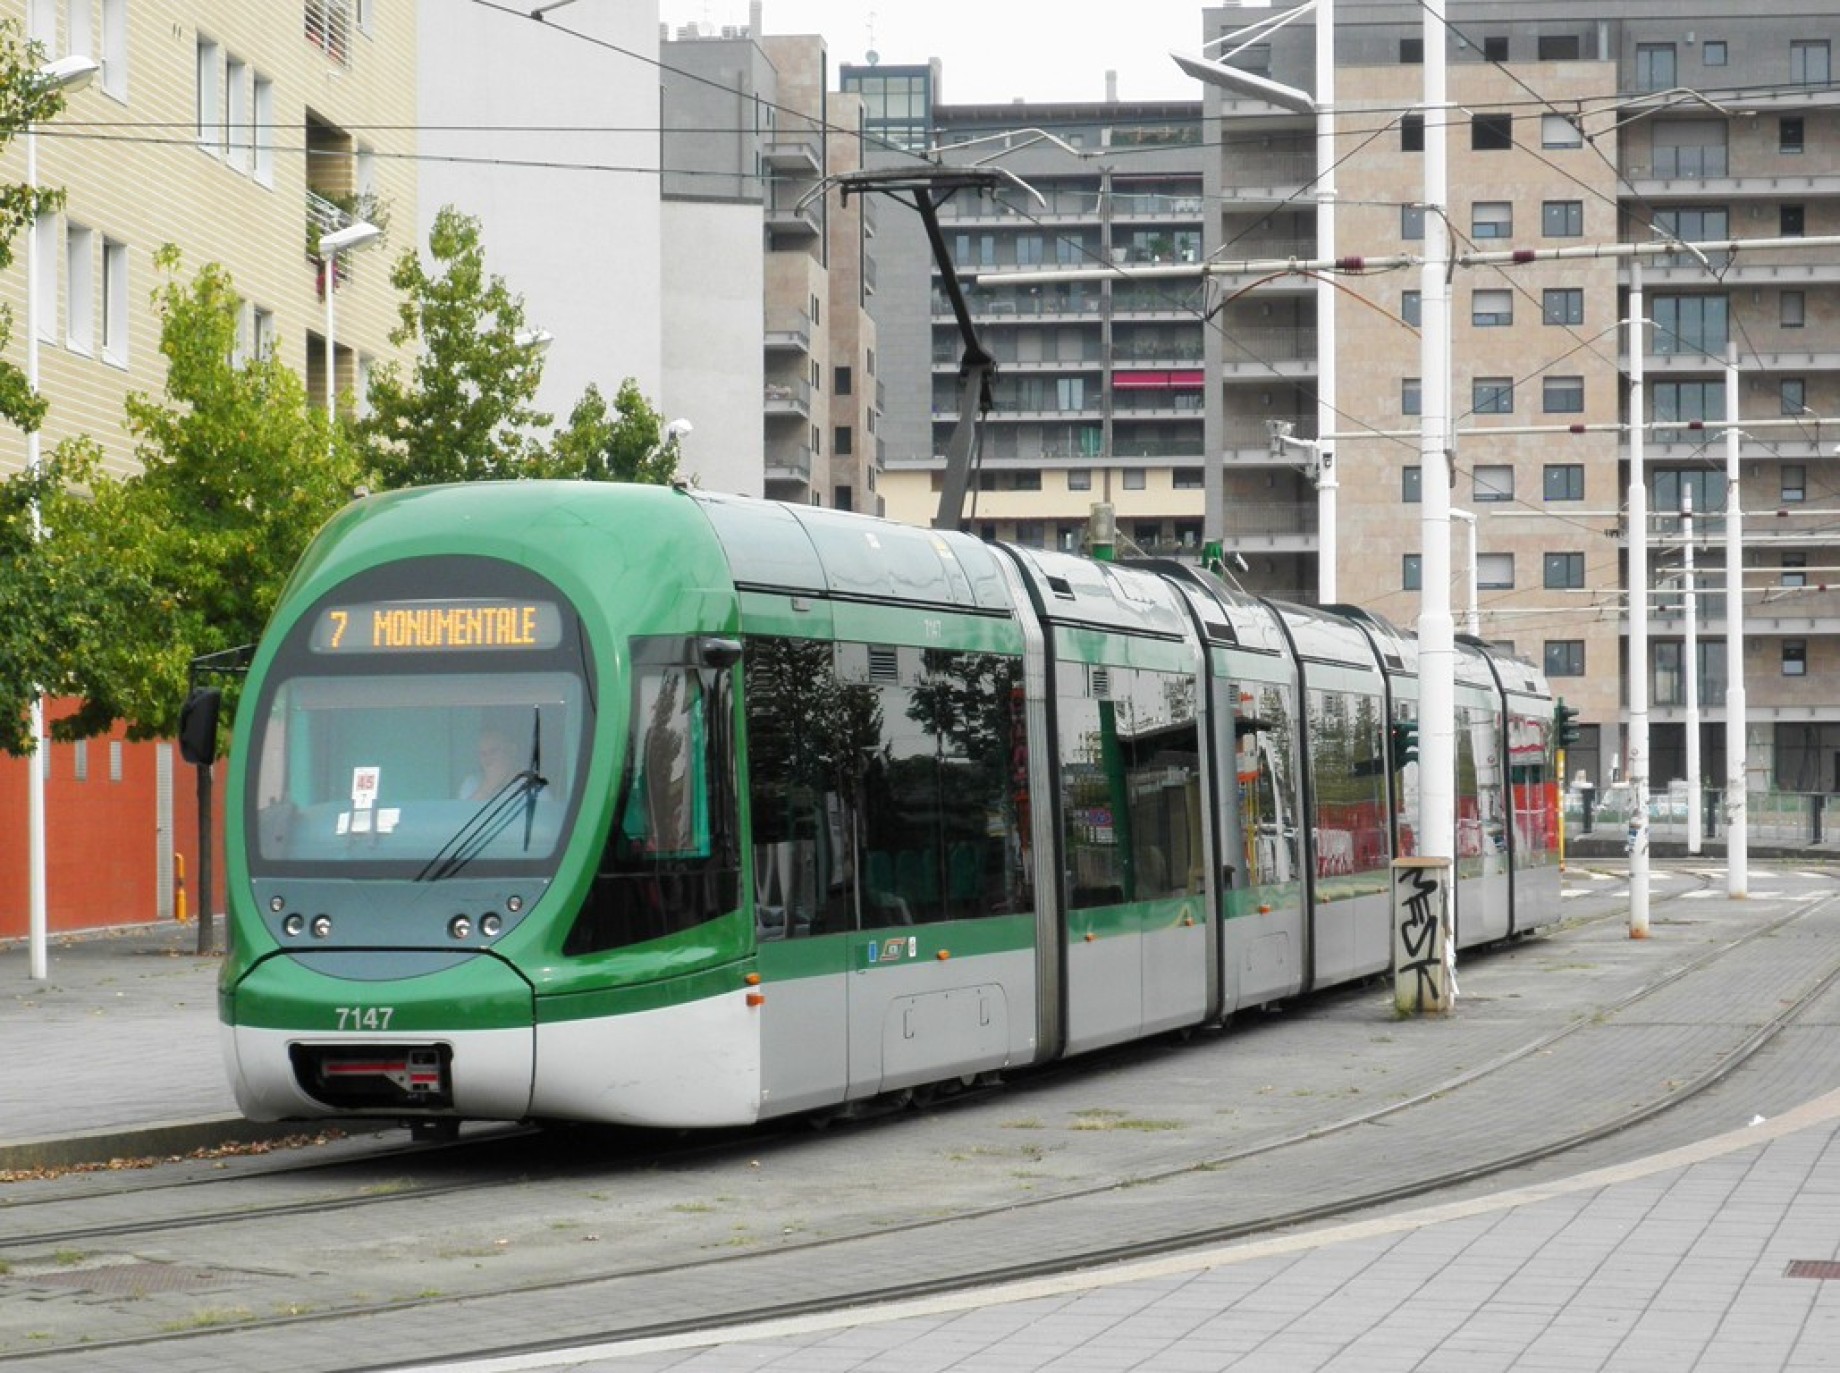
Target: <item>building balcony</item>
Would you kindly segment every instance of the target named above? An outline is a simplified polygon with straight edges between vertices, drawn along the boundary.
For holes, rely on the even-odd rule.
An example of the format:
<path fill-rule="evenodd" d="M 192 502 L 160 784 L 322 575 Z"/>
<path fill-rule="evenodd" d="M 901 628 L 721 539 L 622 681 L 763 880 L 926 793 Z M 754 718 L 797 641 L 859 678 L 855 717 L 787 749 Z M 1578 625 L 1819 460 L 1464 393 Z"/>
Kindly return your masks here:
<path fill-rule="evenodd" d="M 823 232 L 817 200 L 801 205 L 797 197 L 787 194 L 787 203 L 769 205 L 765 211 L 765 222 L 768 229 L 775 234 L 796 237 L 816 237 Z"/>
<path fill-rule="evenodd" d="M 1228 502 L 1223 512 L 1223 535 L 1228 545 L 1244 550 L 1291 552 L 1309 551 L 1317 547 L 1319 529 L 1317 504 L 1313 502 Z"/>
<path fill-rule="evenodd" d="M 764 410 L 767 418 L 797 418 L 809 421 L 811 413 L 811 388 L 809 382 L 801 380 L 794 382 L 768 382 L 764 389 Z"/>
<path fill-rule="evenodd" d="M 1807 201 L 1840 195 L 1840 173 L 1792 175 L 1760 174 L 1747 168 L 1731 169 L 1726 148 L 1688 149 L 1674 150 L 1695 156 L 1627 164 L 1624 169 L 1630 196 L 1644 200 L 1690 199 Z"/>
<path fill-rule="evenodd" d="M 813 452 L 809 445 L 789 442 L 769 442 L 764 455 L 764 477 L 769 484 L 789 484 L 810 485 L 813 468 Z"/>
<path fill-rule="evenodd" d="M 768 350 L 810 353 L 812 340 L 812 320 L 803 310 L 790 307 L 768 309 L 765 321 L 764 343 Z"/>
<path fill-rule="evenodd" d="M 762 148 L 762 158 L 767 167 L 776 172 L 797 177 L 817 178 L 823 171 L 822 151 L 819 136 L 815 131 L 802 133 L 780 130 L 775 132 Z"/>
<path fill-rule="evenodd" d="M 1298 198 L 1317 175 L 1314 152 L 1291 153 L 1229 159 L 1224 163 L 1222 193 L 1224 203 L 1229 206 L 1236 202 L 1273 200 L 1283 202 Z"/>

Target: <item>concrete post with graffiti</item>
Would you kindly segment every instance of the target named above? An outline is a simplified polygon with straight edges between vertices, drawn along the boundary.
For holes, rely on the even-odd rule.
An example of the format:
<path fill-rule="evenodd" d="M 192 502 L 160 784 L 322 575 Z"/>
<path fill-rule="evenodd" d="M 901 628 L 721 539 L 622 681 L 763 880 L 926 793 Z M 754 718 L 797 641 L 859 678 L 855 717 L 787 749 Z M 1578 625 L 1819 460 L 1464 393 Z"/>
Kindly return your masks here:
<path fill-rule="evenodd" d="M 1453 1010 L 1457 994 L 1451 894 L 1451 860 L 1439 857 L 1396 858 L 1392 863 L 1394 928 L 1393 961 L 1396 1012 L 1401 1015 L 1433 1013 L 1446 1014 Z"/>

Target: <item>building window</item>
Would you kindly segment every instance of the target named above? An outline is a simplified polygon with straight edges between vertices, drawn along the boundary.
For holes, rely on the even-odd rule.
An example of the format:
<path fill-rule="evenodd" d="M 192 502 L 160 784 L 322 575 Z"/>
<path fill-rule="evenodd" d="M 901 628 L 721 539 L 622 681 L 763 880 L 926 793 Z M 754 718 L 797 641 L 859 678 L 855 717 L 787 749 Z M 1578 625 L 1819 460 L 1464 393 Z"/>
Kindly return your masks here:
<path fill-rule="evenodd" d="M 1721 295 L 1657 296 L 1652 298 L 1652 351 L 1663 356 L 1695 354 L 1723 358 L 1728 340 L 1729 314 L 1727 297 Z"/>
<path fill-rule="evenodd" d="M 1422 379 L 1413 377 L 1401 379 L 1401 410 L 1404 415 L 1415 416 L 1422 414 Z"/>
<path fill-rule="evenodd" d="M 1805 294 L 1798 290 L 1783 290 L 1780 295 L 1780 326 L 1786 329 L 1801 329 L 1805 323 Z"/>
<path fill-rule="evenodd" d="M 1785 204 L 1780 207 L 1779 221 L 1780 225 L 1780 237 L 1802 237 L 1805 231 L 1805 219 L 1804 206 L 1797 204 Z"/>
<path fill-rule="evenodd" d="M 835 426 L 833 437 L 833 444 L 832 453 L 836 456 L 853 456 L 853 431 L 852 426 Z"/>
<path fill-rule="evenodd" d="M 1636 51 L 1635 88 L 1638 92 L 1652 92 L 1674 89 L 1678 84 L 1675 44 L 1638 44 Z"/>
<path fill-rule="evenodd" d="M 1401 469 L 1401 499 L 1403 503 L 1422 503 L 1422 468 L 1418 465 L 1407 465 Z"/>
<path fill-rule="evenodd" d="M 1178 467 L 1173 471 L 1173 490 L 1200 490 L 1205 488 L 1205 470 L 1198 467 Z"/>
<path fill-rule="evenodd" d="M 1415 290 L 1407 290 L 1402 293 L 1401 316 L 1403 322 L 1415 328 L 1420 327 L 1422 323 L 1422 292 Z"/>
<path fill-rule="evenodd" d="M 1499 202 L 1477 201 L 1472 208 L 1472 236 L 1477 239 L 1506 239 L 1512 236 L 1512 202 Z"/>
<path fill-rule="evenodd" d="M 1728 44 L 1722 40 L 1707 40 L 1702 45 L 1701 52 L 1702 62 L 1705 67 L 1725 67 L 1728 62 Z"/>
<path fill-rule="evenodd" d="M 1513 145 L 1513 116 L 1505 113 L 1477 113 L 1471 115 L 1471 149 L 1478 151 L 1498 151 L 1511 149 Z"/>
<path fill-rule="evenodd" d="M 196 43 L 196 140 L 201 149 L 214 155 L 222 155 L 224 130 L 221 122 L 223 62 L 220 44 L 200 36 Z"/>
<path fill-rule="evenodd" d="M 853 394 L 853 383 L 852 368 L 848 366 L 836 366 L 834 370 L 834 381 L 833 390 L 834 394 L 847 396 Z"/>
<path fill-rule="evenodd" d="M 103 0 L 101 8 L 101 84 L 104 92 L 118 100 L 126 101 L 128 97 L 128 0 Z"/>
<path fill-rule="evenodd" d="M 1547 149 L 1572 149 L 1582 147 L 1583 141 L 1582 131 L 1575 117 L 1563 114 L 1545 114 L 1541 118 L 1542 148 Z"/>
<path fill-rule="evenodd" d="M 1423 37 L 1402 37 L 1399 41 L 1399 65 L 1422 65 L 1424 57 Z"/>
<path fill-rule="evenodd" d="M 1781 653 L 1781 670 L 1783 676 L 1806 676 L 1806 640 L 1787 639 L 1782 642 Z"/>
<path fill-rule="evenodd" d="M 1515 584 L 1514 559 L 1513 553 L 1483 553 L 1478 555 L 1476 562 L 1478 590 L 1512 590 Z"/>
<path fill-rule="evenodd" d="M 1780 501 L 1786 504 L 1805 502 L 1806 494 L 1805 464 L 1783 464 L 1780 470 Z"/>
<path fill-rule="evenodd" d="M 1549 677 L 1583 677 L 1585 670 L 1585 646 L 1583 640 L 1549 640 L 1544 643 L 1543 654 L 1545 675 Z"/>
<path fill-rule="evenodd" d="M 1515 489 L 1514 468 L 1510 465 L 1478 465 L 1473 472 L 1473 500 L 1478 503 L 1512 501 Z"/>
<path fill-rule="evenodd" d="M 1543 291 L 1542 306 L 1542 320 L 1545 325 L 1575 326 L 1583 324 L 1584 315 L 1584 291 L 1580 288 L 1548 288 Z"/>
<path fill-rule="evenodd" d="M 1507 377 L 1485 377 L 1475 379 L 1472 385 L 1472 412 L 1479 414 L 1513 414 L 1513 380 Z"/>
<path fill-rule="evenodd" d="M 1794 377 L 1779 378 L 1780 410 L 1783 415 L 1795 416 L 1800 415 L 1806 410 L 1806 379 Z"/>
<path fill-rule="evenodd" d="M 1092 487 L 1092 474 L 1091 469 L 1068 469 L 1067 474 L 1067 487 L 1069 491 L 1090 491 Z"/>
<path fill-rule="evenodd" d="M 1831 79 L 1830 48 L 1828 40 L 1793 40 L 1790 45 L 1790 80 L 1792 84 L 1807 85 L 1827 85 Z"/>
<path fill-rule="evenodd" d="M 1126 468 L 1122 475 L 1122 490 L 1147 490 L 1147 470 L 1140 468 Z"/>
<path fill-rule="evenodd" d="M 1543 234 L 1547 237 L 1574 237 L 1583 235 L 1583 202 L 1579 200 L 1557 200 L 1543 202 L 1542 212 Z"/>
<path fill-rule="evenodd" d="M 94 234 L 92 230 L 72 222 L 67 224 L 65 245 L 67 304 L 65 342 L 72 351 L 88 354 L 93 350 L 94 301 L 94 271 L 93 266 Z"/>
<path fill-rule="evenodd" d="M 1577 414 L 1584 412 L 1584 380 L 1582 375 L 1548 375 L 1543 380 L 1543 412 L 1551 414 Z"/>
<path fill-rule="evenodd" d="M 1472 324 L 1476 327 L 1504 327 L 1513 323 L 1513 292 L 1506 289 L 1476 289 L 1472 297 Z"/>
<path fill-rule="evenodd" d="M 1483 59 L 1489 62 L 1509 62 L 1510 46 L 1508 35 L 1494 35 L 1483 37 Z"/>
<path fill-rule="evenodd" d="M 1805 147 L 1805 123 L 1803 117 L 1781 117 L 1778 122 L 1779 153 L 1789 155 L 1802 155 Z"/>
<path fill-rule="evenodd" d="M 1424 217 L 1425 213 L 1423 205 L 1409 204 L 1401 206 L 1400 233 L 1404 240 L 1422 240 L 1425 235 Z"/>
<path fill-rule="evenodd" d="M 1787 552 L 1782 555 L 1781 563 L 1782 569 L 1780 585 L 1790 588 L 1802 588 L 1807 585 L 1806 564 L 1806 553 Z"/>
<path fill-rule="evenodd" d="M 1538 61 L 1570 61 L 1579 60 L 1581 56 L 1581 44 L 1577 35 L 1573 34 L 1539 35 L 1536 48 Z"/>
<path fill-rule="evenodd" d="M 1546 464 L 1543 469 L 1543 496 L 1546 501 L 1582 501 L 1584 497 L 1584 466 L 1578 463 Z"/>
<path fill-rule="evenodd" d="M 1546 589 L 1582 589 L 1584 585 L 1584 554 L 1580 552 L 1562 552 L 1558 553 L 1546 553 L 1543 558 L 1543 584 Z"/>
<path fill-rule="evenodd" d="M 1408 591 L 1417 591 L 1422 589 L 1422 554 L 1404 554 L 1402 560 L 1402 589 Z"/>
<path fill-rule="evenodd" d="M 1401 135 L 1401 152 L 1423 152 L 1425 147 L 1425 129 L 1424 116 L 1420 113 L 1408 113 L 1402 116 L 1400 125 Z"/>
<path fill-rule="evenodd" d="M 255 180 L 262 185 L 272 187 L 274 183 L 275 163 L 275 93 L 273 81 L 257 73 L 253 79 L 253 150 L 252 173 Z"/>
<path fill-rule="evenodd" d="M 226 62 L 225 146 L 229 165 L 239 173 L 248 174 L 252 168 L 254 138 L 251 105 L 251 82 L 248 64 L 232 56 Z"/>
<path fill-rule="evenodd" d="M 102 346 L 104 359 L 119 366 L 127 366 L 129 359 L 129 311 L 128 250 L 126 245 L 104 238 L 102 257 Z"/>

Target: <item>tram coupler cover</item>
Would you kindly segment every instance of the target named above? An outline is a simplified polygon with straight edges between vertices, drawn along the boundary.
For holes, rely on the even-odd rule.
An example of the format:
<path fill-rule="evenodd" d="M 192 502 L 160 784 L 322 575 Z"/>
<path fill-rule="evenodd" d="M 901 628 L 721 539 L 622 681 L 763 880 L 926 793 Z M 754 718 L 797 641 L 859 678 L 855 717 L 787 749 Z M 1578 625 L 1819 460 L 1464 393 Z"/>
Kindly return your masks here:
<path fill-rule="evenodd" d="M 1394 923 L 1393 968 L 1395 987 L 1395 1010 L 1398 1015 L 1447 1014 L 1453 1010 L 1457 992 L 1455 976 L 1455 946 L 1450 895 L 1452 867 L 1450 859 L 1431 857 L 1395 858 L 1392 883 Z"/>

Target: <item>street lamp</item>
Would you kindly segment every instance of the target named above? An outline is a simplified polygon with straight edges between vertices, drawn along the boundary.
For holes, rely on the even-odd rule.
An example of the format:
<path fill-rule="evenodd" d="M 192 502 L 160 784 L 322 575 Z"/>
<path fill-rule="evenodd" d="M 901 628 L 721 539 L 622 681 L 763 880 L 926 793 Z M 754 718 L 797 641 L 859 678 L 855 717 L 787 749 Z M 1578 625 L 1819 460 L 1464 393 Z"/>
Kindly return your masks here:
<path fill-rule="evenodd" d="M 42 751 L 45 725 L 43 693 L 34 691 L 30 713 L 31 752 L 28 758 L 29 975 L 40 982 L 48 978 L 47 938 L 48 932 L 45 777 Z M 28 120 L 24 129 L 27 185 L 34 218 L 28 234 L 27 267 L 26 372 L 29 391 L 35 398 L 39 391 L 39 287 L 41 246 L 37 218 L 38 181 L 35 121 Z M 101 65 L 90 55 L 72 54 L 41 67 L 37 75 L 42 93 L 78 91 L 92 79 Z M 41 471 L 41 442 L 37 424 L 26 432 L 27 469 L 35 482 Z M 34 541 L 42 535 L 40 506 L 35 494 L 31 505 L 31 525 Z"/>
<path fill-rule="evenodd" d="M 336 388 L 336 358 L 334 320 L 334 303 L 337 281 L 337 258 L 340 253 L 355 251 L 376 241 L 383 232 L 380 226 L 361 220 L 320 236 L 319 251 L 323 264 L 326 304 L 325 355 L 325 404 L 329 423 L 333 420 Z"/>
<path fill-rule="evenodd" d="M 1237 95 L 1245 95 L 1315 119 L 1316 252 L 1319 258 L 1334 259 L 1336 238 L 1335 60 L 1335 0 L 1306 0 L 1302 4 L 1227 34 L 1207 47 L 1222 47 L 1240 41 L 1216 58 L 1170 55 L 1182 71 L 1198 80 Z M 1309 92 L 1227 65 L 1233 56 L 1293 20 L 1314 12 L 1314 92 Z M 1326 272 L 1315 276 L 1318 338 L 1317 433 L 1325 436 L 1337 427 L 1337 384 L 1336 281 Z M 1319 543 L 1318 600 L 1324 604 L 1338 602 L 1336 523 L 1336 482 L 1332 453 L 1319 438 L 1311 449 L 1319 503 L 1318 534 Z M 1208 537 L 1213 538 L 1224 522 L 1222 487 L 1208 464 L 1208 521 L 1216 524 Z"/>

